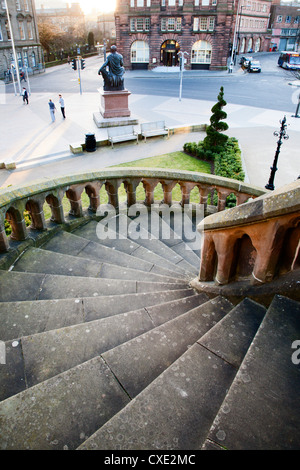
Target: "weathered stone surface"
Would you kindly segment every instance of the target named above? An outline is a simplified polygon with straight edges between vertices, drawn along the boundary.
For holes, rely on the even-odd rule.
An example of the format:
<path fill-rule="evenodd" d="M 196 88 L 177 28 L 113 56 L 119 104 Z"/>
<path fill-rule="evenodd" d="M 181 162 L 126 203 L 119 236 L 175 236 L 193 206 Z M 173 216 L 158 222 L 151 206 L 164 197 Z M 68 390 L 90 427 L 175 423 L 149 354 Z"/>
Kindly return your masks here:
<path fill-rule="evenodd" d="M 293 342 L 300 337 L 300 308 L 299 303 L 277 295 L 272 303 L 260 328 L 247 354 L 214 422 L 209 435 L 210 439 L 231 450 L 260 450 L 264 449 L 273 450 L 299 450 L 299 433 L 300 407 L 299 403 L 300 375 L 299 364 L 293 363 L 292 354 L 296 351 L 292 347 Z"/>
<path fill-rule="evenodd" d="M 128 393 L 133 398 L 147 386 L 193 344 L 227 312 L 232 306 L 229 302 L 219 299 L 218 301 L 208 302 L 191 310 L 184 314 L 116 348 L 103 354 L 104 359 Z"/>
<path fill-rule="evenodd" d="M 111 417 L 127 404 L 129 400 L 101 358 L 96 358 L 69 371 L 21 393 L 0 403 L 0 419 L 1 423 L 0 446 L 2 450 L 68 450 L 76 449 L 85 439 L 99 428 Z"/>

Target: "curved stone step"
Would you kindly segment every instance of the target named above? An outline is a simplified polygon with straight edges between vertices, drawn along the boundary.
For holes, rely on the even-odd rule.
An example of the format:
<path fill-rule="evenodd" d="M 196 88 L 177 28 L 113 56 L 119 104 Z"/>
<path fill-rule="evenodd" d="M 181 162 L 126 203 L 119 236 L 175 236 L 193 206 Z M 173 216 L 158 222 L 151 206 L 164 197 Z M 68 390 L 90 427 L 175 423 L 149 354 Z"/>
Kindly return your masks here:
<path fill-rule="evenodd" d="M 207 302 L 151 331 L 145 333 L 134 339 L 107 352 L 102 355 L 108 365 L 131 398 L 135 397 L 139 393 L 193 344 L 199 338 L 226 314 L 233 306 L 230 302 L 223 298 L 218 298 Z M 155 306 L 147 310 L 151 312 L 155 310 Z"/>
<path fill-rule="evenodd" d="M 187 282 L 177 283 L 152 282 L 128 280 L 103 279 L 74 276 L 68 276 L 45 274 L 28 273 L 9 271 L 11 272 L 0 271 L 0 302 L 14 301 L 35 300 L 60 299 L 86 297 L 95 297 L 108 295 L 162 291 L 166 290 L 185 289 L 189 287 Z"/>
<path fill-rule="evenodd" d="M 175 318 L 207 300 L 206 296 L 198 295 L 182 299 L 174 300 L 170 302 L 97 320 L 24 337 L 6 343 L 6 366 L 0 372 L 0 399 L 4 399 L 29 387 L 33 386 L 65 371 L 96 356 L 152 329 L 167 321 L 169 330 L 175 326 L 169 322 L 169 318 Z"/>
<path fill-rule="evenodd" d="M 184 260 L 180 259 L 179 263 L 175 264 L 167 259 L 163 258 L 159 255 L 144 247 L 139 244 L 138 240 L 134 241 L 128 238 L 113 238 L 116 236 L 116 232 L 112 231 L 109 237 L 100 240 L 97 235 L 97 226 L 98 222 L 92 221 L 84 226 L 74 230 L 74 234 L 108 247 L 121 251 L 130 255 L 162 267 L 166 269 L 173 270 L 183 275 L 190 274 L 195 274 L 194 267 L 190 270 L 191 266 L 185 264 Z M 184 267 L 179 267 L 181 263 L 185 265 Z"/>
<path fill-rule="evenodd" d="M 299 400 L 300 380 L 299 359 L 300 319 L 300 303 L 278 295 L 273 300 L 244 360 L 213 424 L 203 448 L 207 448 L 212 441 L 221 448 L 250 450 L 300 450 L 299 433 L 300 411 Z"/>
<path fill-rule="evenodd" d="M 0 403 L 0 419 L 1 423 L 0 446 L 2 450 L 68 450 L 76 449 L 82 442 L 129 402 L 129 398 L 100 356 L 89 361 L 5 400 Z"/>
<path fill-rule="evenodd" d="M 171 277 L 181 277 L 183 273 L 178 273 L 172 269 L 172 271 L 156 265 L 147 261 L 132 256 L 128 254 L 86 239 L 78 236 L 72 233 L 61 231 L 63 232 L 58 233 L 41 247 L 42 249 L 68 255 L 94 260 L 98 260 L 102 262 L 128 268 Z"/>
<path fill-rule="evenodd" d="M 250 345 L 265 312 L 264 308 L 254 302 L 247 301 L 235 307 L 157 378 L 117 414 L 84 443 L 78 448 L 82 450 L 100 449 L 113 450 L 153 450 L 162 445 L 164 449 L 173 450 L 198 450 L 205 439 L 211 424 L 236 374 L 238 362 L 235 352 L 237 343 L 242 345 L 243 350 L 246 343 Z M 223 327 L 227 331 L 231 341 L 223 341 Z M 230 361 L 230 357 L 234 357 L 234 365 Z M 240 364 L 243 359 L 240 355 Z"/>
<path fill-rule="evenodd" d="M 182 283 L 181 279 L 161 275 L 124 267 L 83 258 L 58 253 L 45 250 L 38 248 L 28 248 L 16 262 L 13 267 L 13 271 L 24 272 L 52 274 L 56 274 L 68 276 L 79 276 L 112 279 L 137 280 L 142 280 L 150 282 L 163 282 Z"/>
<path fill-rule="evenodd" d="M 29 335 L 86 322 L 119 314 L 124 313 L 144 307 L 148 307 L 180 298 L 197 297 L 192 289 L 187 289 L 183 290 L 179 290 L 133 294 L 126 294 L 106 296 L 102 296 L 100 301 L 94 297 L 48 300 L 9 302 L 0 302 L 0 340 L 7 341 Z"/>

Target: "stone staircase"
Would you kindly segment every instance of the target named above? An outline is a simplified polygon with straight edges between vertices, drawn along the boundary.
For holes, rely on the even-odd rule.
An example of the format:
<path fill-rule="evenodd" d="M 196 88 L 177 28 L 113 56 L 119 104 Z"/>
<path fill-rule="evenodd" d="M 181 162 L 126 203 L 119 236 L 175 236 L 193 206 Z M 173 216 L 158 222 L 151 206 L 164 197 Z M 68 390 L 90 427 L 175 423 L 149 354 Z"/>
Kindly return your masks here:
<path fill-rule="evenodd" d="M 36 449 L 41 450 L 196 450 L 227 449 L 299 449 L 300 392 L 300 365 L 292 358 L 294 341 L 300 341 L 300 305 L 296 301 L 276 294 L 270 305 L 263 305 L 246 297 L 235 305 L 224 297 L 198 293 L 189 286 L 199 272 L 200 252 L 191 250 L 187 240 L 178 238 L 172 230 L 169 240 L 153 238 L 140 227 L 140 238 L 118 238 L 112 232 L 106 240 L 98 240 L 97 222 L 93 220 L 71 232 L 59 231 L 39 248 L 31 247 L 21 254 L 8 271 L 0 270 L 0 340 L 5 343 L 6 361 L 0 367 L 0 448 L 10 450 Z M 117 218 L 119 223 L 126 221 L 127 216 L 121 214 Z"/>

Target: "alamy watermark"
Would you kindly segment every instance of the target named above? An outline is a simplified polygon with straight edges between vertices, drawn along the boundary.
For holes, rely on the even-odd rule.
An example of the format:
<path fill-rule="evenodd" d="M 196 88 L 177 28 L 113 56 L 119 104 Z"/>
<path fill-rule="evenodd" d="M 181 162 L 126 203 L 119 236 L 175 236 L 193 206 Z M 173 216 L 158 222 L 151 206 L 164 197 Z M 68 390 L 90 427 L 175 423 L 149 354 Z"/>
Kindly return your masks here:
<path fill-rule="evenodd" d="M 204 205 L 199 205 L 187 204 L 182 207 L 180 204 L 152 204 L 150 208 L 142 204 L 137 203 L 131 206 L 123 213 L 117 212 L 113 205 L 100 205 L 97 211 L 97 216 L 101 217 L 101 221 L 97 224 L 96 232 L 99 240 L 112 239 L 124 239 L 137 240 L 141 239 L 158 240 L 184 240 L 187 249 L 194 250 L 199 250 L 200 246 L 201 236 L 197 229 L 197 225 L 204 219 Z"/>
<path fill-rule="evenodd" d="M 0 342 L 0 366 L 2 363 L 2 365 L 6 364 L 6 347 L 5 342 L 1 341 Z"/>
<path fill-rule="evenodd" d="M 292 344 L 291 348 L 296 350 L 295 351 L 292 355 L 292 360 L 293 364 L 298 365 L 300 364 L 300 340 L 295 340 Z"/>

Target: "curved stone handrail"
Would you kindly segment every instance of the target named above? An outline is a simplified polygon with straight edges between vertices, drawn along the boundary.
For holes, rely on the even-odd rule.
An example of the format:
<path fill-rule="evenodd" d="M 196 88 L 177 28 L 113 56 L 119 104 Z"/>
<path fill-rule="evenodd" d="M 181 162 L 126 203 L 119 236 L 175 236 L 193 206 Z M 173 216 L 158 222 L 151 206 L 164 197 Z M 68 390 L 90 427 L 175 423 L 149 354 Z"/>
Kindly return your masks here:
<path fill-rule="evenodd" d="M 110 168 L 99 171 L 83 174 L 75 174 L 46 181 L 38 181 L 29 185 L 0 189 L 0 253 L 8 251 L 10 246 L 10 240 L 5 233 L 5 219 L 9 220 L 12 230 L 10 239 L 20 241 L 27 239 L 29 230 L 26 226 L 24 219 L 24 212 L 28 210 L 31 220 L 31 229 L 43 231 L 47 229 L 43 207 L 46 201 L 51 210 L 51 222 L 62 225 L 65 221 L 62 200 L 65 195 L 69 200 L 70 206 L 69 214 L 76 218 L 84 217 L 82 206 L 81 196 L 84 190 L 90 199 L 89 211 L 95 214 L 101 203 L 99 194 L 101 187 L 105 187 L 108 197 L 109 203 L 117 209 L 119 205 L 118 194 L 119 187 L 123 182 L 127 193 L 127 205 L 130 206 L 136 203 L 136 189 L 141 182 L 144 186 L 145 194 L 144 205 L 149 206 L 154 203 L 154 191 L 158 183 L 162 185 L 164 195 L 162 203 L 170 205 L 172 201 L 172 189 L 179 183 L 181 190 L 181 205 L 188 204 L 190 200 L 190 193 L 193 188 L 197 187 L 199 191 L 199 204 L 207 205 L 208 194 L 215 189 L 218 195 L 218 211 L 225 210 L 226 198 L 232 193 L 236 195 L 238 206 L 251 198 L 255 198 L 267 192 L 239 181 L 207 174 L 185 171 L 166 170 L 157 168 Z"/>
<path fill-rule="evenodd" d="M 202 234 L 202 251 L 199 280 L 204 283 L 213 281 L 219 285 L 225 285 L 233 281 L 251 279 L 252 284 L 259 285 L 272 281 L 275 277 L 299 269 L 300 265 L 300 181 L 297 180 L 289 185 L 260 197 L 245 205 L 208 216 L 198 225 L 198 229 Z"/>

